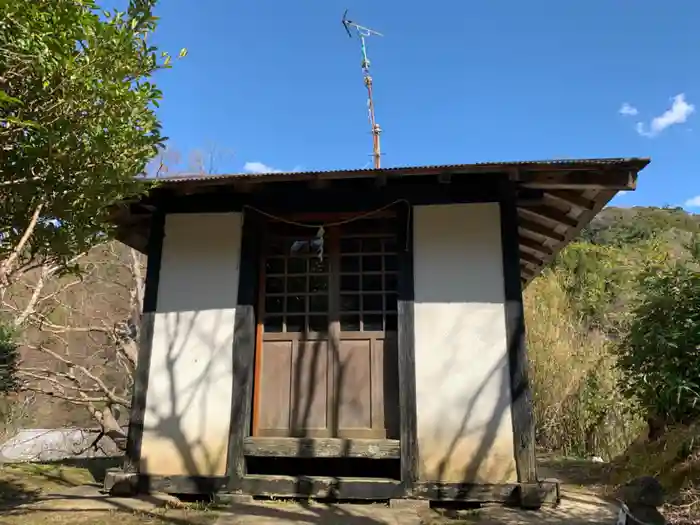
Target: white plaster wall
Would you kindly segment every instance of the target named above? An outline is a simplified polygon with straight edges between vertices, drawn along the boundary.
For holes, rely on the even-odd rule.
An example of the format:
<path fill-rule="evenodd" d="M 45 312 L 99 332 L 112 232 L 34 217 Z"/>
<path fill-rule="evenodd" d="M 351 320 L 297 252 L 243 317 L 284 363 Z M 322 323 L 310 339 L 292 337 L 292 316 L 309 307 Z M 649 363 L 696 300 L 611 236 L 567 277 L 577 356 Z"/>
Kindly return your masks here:
<path fill-rule="evenodd" d="M 225 474 L 232 394 L 232 348 L 238 288 L 242 217 L 239 213 L 220 214 L 174 214 L 166 216 L 165 229 L 150 366 L 142 447 L 142 472 L 155 475 L 187 475 L 212 476 Z"/>
<path fill-rule="evenodd" d="M 417 422 L 419 453 L 419 478 L 424 481 L 494 483 L 517 481 L 510 405 L 511 399 L 507 351 L 499 208 L 497 203 L 466 204 L 421 206 L 414 208 L 415 349 L 416 354 Z"/>

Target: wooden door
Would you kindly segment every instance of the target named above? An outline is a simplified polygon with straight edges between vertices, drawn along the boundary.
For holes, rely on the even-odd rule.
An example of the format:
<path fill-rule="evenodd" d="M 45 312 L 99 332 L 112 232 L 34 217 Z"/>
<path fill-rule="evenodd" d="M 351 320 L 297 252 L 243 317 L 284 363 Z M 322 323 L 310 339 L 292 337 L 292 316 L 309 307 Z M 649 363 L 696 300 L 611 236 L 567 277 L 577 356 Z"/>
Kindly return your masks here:
<path fill-rule="evenodd" d="M 396 231 L 394 219 L 379 220 L 364 220 L 326 229 L 322 243 L 317 239 L 317 230 L 300 228 L 278 223 L 268 223 L 263 254 L 259 317 L 262 335 L 257 348 L 253 436 L 303 437 L 398 438 L 398 386 L 396 320 L 397 280 Z"/>

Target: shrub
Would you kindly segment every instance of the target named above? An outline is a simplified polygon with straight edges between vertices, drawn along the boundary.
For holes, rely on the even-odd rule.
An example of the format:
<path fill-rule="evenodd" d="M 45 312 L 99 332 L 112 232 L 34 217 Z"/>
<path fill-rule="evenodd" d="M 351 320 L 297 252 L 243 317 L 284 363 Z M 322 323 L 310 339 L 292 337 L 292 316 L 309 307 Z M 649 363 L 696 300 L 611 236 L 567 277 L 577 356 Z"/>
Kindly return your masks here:
<path fill-rule="evenodd" d="M 664 267 L 651 268 L 641 276 L 642 298 L 634 313 L 629 332 L 618 347 L 619 360 L 618 367 L 623 377 L 623 390 L 628 397 L 637 399 L 650 417 L 662 421 L 664 425 L 671 423 L 686 423 L 700 419 L 700 333 L 700 266 L 697 257 L 687 261 L 677 261 Z M 690 246 L 691 253 L 698 252 Z"/>

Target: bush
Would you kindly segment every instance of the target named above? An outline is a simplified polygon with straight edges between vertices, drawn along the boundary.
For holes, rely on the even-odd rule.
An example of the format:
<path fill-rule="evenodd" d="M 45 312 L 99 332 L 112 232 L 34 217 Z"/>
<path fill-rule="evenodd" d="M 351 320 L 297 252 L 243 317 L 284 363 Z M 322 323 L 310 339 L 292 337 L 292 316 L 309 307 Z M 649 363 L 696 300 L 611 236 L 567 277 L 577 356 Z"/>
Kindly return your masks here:
<path fill-rule="evenodd" d="M 686 423 L 700 419 L 700 322 L 700 260 L 694 258 L 689 261 L 677 261 L 664 267 L 650 269 L 641 276 L 642 299 L 634 312 L 634 319 L 626 336 L 618 347 L 619 360 L 618 367 L 623 376 L 623 389 L 628 397 L 637 399 L 651 418 L 661 421 L 664 426 L 670 423 Z M 697 245 L 688 249 L 697 257 Z"/>

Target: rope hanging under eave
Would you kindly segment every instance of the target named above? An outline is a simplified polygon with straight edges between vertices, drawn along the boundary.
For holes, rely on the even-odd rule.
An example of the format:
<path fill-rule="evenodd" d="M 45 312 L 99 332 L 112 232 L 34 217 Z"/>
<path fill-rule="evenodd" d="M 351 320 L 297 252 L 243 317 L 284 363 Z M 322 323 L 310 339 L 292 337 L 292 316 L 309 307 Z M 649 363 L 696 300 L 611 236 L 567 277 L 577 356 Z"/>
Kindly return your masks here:
<path fill-rule="evenodd" d="M 319 224 L 304 223 L 281 217 L 249 205 L 244 205 L 242 210 L 248 209 L 268 218 L 277 221 L 302 228 L 317 229 L 315 239 L 319 258 L 322 262 L 324 255 L 324 241 L 326 228 L 341 226 L 347 224 L 373 216 L 394 206 L 401 203 L 406 203 L 408 211 L 406 219 L 405 250 L 408 251 L 409 247 L 410 222 L 411 218 L 411 205 L 406 199 L 397 199 L 389 204 L 367 212 L 363 212 L 347 219 Z"/>

